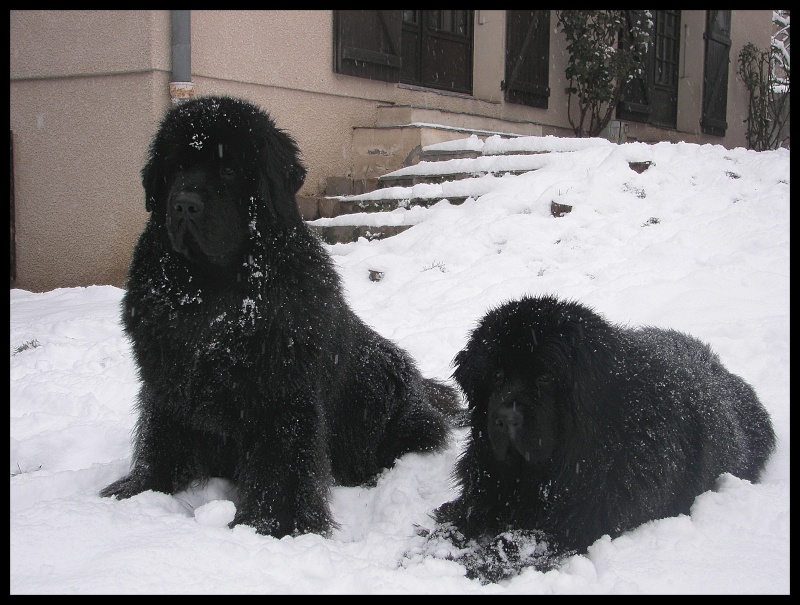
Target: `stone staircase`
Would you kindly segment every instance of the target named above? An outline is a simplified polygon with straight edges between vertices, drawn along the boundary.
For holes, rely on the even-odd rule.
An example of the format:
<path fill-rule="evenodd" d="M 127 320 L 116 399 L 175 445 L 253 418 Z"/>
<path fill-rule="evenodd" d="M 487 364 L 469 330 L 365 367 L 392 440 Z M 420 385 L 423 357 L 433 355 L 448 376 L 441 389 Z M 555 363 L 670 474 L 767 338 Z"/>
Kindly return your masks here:
<path fill-rule="evenodd" d="M 484 116 L 416 106 L 394 105 L 378 105 L 376 112 L 376 123 L 372 126 L 354 128 L 352 145 L 354 158 L 353 179 L 376 178 L 405 166 L 414 165 L 420 161 L 422 149 L 431 145 L 468 137 L 473 134 L 483 139 L 496 134 L 507 136 L 532 136 L 545 134 L 541 125 L 521 121 L 505 120 Z"/>
<path fill-rule="evenodd" d="M 522 174 L 546 166 L 549 152 L 578 150 L 588 146 L 613 144 L 604 139 L 579 139 L 542 136 L 541 126 L 528 123 L 515 124 L 513 129 L 532 133 L 508 132 L 509 123 L 485 120 L 480 124 L 499 129 L 475 128 L 474 116 L 414 108 L 387 106 L 379 114 L 379 124 L 373 127 L 354 129 L 354 177 L 332 177 L 327 180 L 325 197 L 298 197 L 298 205 L 307 224 L 328 244 L 352 242 L 362 237 L 372 240 L 396 235 L 424 219 L 424 212 L 392 212 L 398 209 L 426 208 L 446 198 L 452 204 L 459 204 L 469 197 L 477 197 L 491 190 L 493 177 Z M 568 209 L 552 209 L 554 216 L 561 215 Z"/>

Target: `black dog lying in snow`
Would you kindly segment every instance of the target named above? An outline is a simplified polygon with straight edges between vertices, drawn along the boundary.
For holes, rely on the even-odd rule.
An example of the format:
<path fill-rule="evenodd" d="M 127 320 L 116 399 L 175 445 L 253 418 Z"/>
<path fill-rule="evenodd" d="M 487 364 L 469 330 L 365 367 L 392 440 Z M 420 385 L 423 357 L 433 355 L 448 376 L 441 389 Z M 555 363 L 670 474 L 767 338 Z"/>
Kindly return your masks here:
<path fill-rule="evenodd" d="M 605 533 L 614 537 L 651 520 L 687 513 L 697 495 L 713 488 L 719 475 L 729 473 L 756 482 L 776 443 L 769 415 L 748 383 L 727 371 L 709 346 L 684 333 L 650 327 L 631 329 L 613 325 L 583 305 L 546 296 L 522 298 L 490 311 L 473 331 L 465 348 L 456 356 L 454 377 L 467 396 L 472 428 L 454 472 L 461 494 L 435 511 L 439 525 L 430 540 L 448 539 L 462 551 L 459 556 L 471 576 L 494 582 L 530 564 L 545 570 L 557 564 L 566 553 L 582 552 Z"/>

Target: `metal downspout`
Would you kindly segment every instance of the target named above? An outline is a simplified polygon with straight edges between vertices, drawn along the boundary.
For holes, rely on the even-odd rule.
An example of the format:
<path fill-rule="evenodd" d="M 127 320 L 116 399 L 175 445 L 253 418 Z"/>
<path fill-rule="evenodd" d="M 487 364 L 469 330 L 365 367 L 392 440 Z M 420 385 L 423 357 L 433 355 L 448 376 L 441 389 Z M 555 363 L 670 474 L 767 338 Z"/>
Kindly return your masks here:
<path fill-rule="evenodd" d="M 191 10 L 171 10 L 172 73 L 169 88 L 171 103 L 176 105 L 189 100 L 195 96 L 194 85 L 191 79 Z"/>

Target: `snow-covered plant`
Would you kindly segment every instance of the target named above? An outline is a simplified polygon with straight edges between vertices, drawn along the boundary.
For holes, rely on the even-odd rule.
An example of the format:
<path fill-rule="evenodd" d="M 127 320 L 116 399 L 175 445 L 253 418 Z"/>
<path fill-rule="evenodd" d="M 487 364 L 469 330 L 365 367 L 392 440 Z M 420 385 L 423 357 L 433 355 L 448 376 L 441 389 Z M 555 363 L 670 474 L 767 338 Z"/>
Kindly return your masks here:
<path fill-rule="evenodd" d="M 773 70 L 775 81 L 775 85 L 779 88 L 786 86 L 788 90 L 790 70 L 790 10 L 777 10 L 773 12 L 773 22 L 774 32 L 771 43 L 772 52 Z"/>
<path fill-rule="evenodd" d="M 749 101 L 746 136 L 749 148 L 761 151 L 789 145 L 786 126 L 790 118 L 790 72 L 789 49 L 789 11 L 773 11 L 773 21 L 777 26 L 777 32 L 773 37 L 770 49 L 763 51 L 752 43 L 746 44 L 739 53 L 738 60 L 739 64 L 738 73 L 749 93 Z"/>
<path fill-rule="evenodd" d="M 641 74 L 652 22 L 649 11 L 603 10 L 556 10 L 559 26 L 566 38 L 569 58 L 565 74 L 569 82 L 565 91 L 568 96 L 568 119 L 577 137 L 595 136 L 606 127 L 623 95 L 626 84 L 636 76 Z M 573 116 L 573 95 L 577 102 L 577 116 Z"/>

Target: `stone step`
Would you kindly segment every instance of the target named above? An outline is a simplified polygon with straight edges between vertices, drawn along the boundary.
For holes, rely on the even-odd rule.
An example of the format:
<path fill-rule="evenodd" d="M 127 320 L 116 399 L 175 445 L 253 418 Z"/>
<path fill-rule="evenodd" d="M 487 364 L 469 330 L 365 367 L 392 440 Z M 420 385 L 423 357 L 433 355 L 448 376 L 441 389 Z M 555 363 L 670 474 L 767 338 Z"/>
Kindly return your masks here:
<path fill-rule="evenodd" d="M 486 138 L 495 133 L 478 133 L 474 131 L 428 124 L 408 124 L 391 126 L 357 127 L 353 129 L 353 179 L 366 179 L 375 178 L 405 166 L 414 165 L 420 161 L 423 148 L 429 145 L 464 138 L 473 134 Z"/>
<path fill-rule="evenodd" d="M 345 243 L 354 242 L 363 237 L 370 241 L 396 235 L 408 229 L 414 225 L 363 226 L 365 225 L 333 225 L 321 226 L 310 224 L 309 227 L 314 232 L 327 244 Z"/>
<path fill-rule="evenodd" d="M 533 135 L 541 135 L 542 126 L 536 124 L 449 112 L 435 109 L 404 106 L 379 106 L 375 126 L 355 127 L 353 131 L 353 175 L 356 179 L 376 177 L 404 166 L 414 165 L 422 159 L 423 149 L 428 146 L 465 138 L 474 135 L 482 140 L 495 135 L 505 138 Z M 466 157 L 475 157 L 472 153 Z"/>
<path fill-rule="evenodd" d="M 349 195 L 357 195 L 373 191 L 379 187 L 378 178 L 368 178 L 356 179 L 348 177 L 327 177 L 325 187 L 325 197 Z"/>
<path fill-rule="evenodd" d="M 316 218 L 332 218 L 354 214 L 363 213 L 376 214 L 390 212 L 399 208 L 408 208 L 416 206 L 423 207 L 430 207 L 442 199 L 446 199 L 445 196 L 436 196 L 430 197 L 414 196 L 409 192 L 407 197 L 387 197 L 367 199 L 351 199 L 347 197 L 335 198 L 320 198 L 320 203 L 325 206 L 326 211 Z M 446 196 L 446 197 L 452 204 L 461 204 L 468 196 L 464 195 Z"/>
<path fill-rule="evenodd" d="M 519 170 L 494 170 L 490 172 L 484 172 L 478 171 L 471 173 L 428 174 L 386 175 L 380 179 L 380 188 L 401 187 L 411 187 L 418 184 L 440 184 L 446 182 L 457 181 L 493 173 L 494 176 L 502 176 L 507 174 L 518 175 L 528 172 L 535 169 L 521 169 Z"/>
<path fill-rule="evenodd" d="M 450 151 L 446 150 L 438 151 L 434 150 L 430 150 L 423 148 L 418 157 L 419 161 L 437 162 L 455 159 L 474 159 L 482 155 L 480 151 L 472 150 L 454 150 Z"/>
<path fill-rule="evenodd" d="M 544 167 L 550 160 L 550 156 L 546 154 L 508 154 L 502 156 L 504 160 L 499 164 L 496 156 L 481 156 L 443 160 L 434 162 L 425 161 L 413 166 L 404 167 L 384 175 L 378 177 L 379 189 L 396 186 L 410 186 L 421 183 L 431 183 L 435 184 L 489 174 L 500 176 L 506 174 L 521 174 Z"/>
<path fill-rule="evenodd" d="M 316 224 L 312 219 L 305 224 L 327 244 L 345 243 L 354 242 L 363 237 L 370 241 L 394 236 L 414 226 L 413 224 L 395 225 L 364 225 L 342 224 Z M 380 204 L 384 209 L 374 211 L 375 215 L 385 214 L 388 216 L 391 211 L 401 207 L 417 206 L 428 207 L 442 200 L 438 198 L 412 198 L 407 200 L 380 200 Z M 340 216 L 350 213 L 364 212 L 364 208 L 355 208 L 356 202 L 343 201 L 343 206 L 352 206 L 351 210 L 345 208 Z M 468 196 L 451 196 L 447 198 L 448 202 L 454 205 L 459 205 L 466 200 Z"/>
<path fill-rule="evenodd" d="M 456 129 L 469 133 L 473 132 L 487 135 L 498 134 L 509 136 L 540 136 L 544 133 L 542 125 L 523 120 L 497 118 L 427 107 L 406 105 L 378 105 L 376 113 L 376 126 L 380 127 L 417 124 Z"/>
<path fill-rule="evenodd" d="M 306 223 L 324 241 L 329 244 L 353 242 L 363 237 L 369 240 L 381 239 L 395 235 L 409 229 L 413 224 L 394 224 L 398 217 L 391 211 L 401 208 L 409 208 L 415 206 L 427 208 L 441 201 L 442 196 L 432 197 L 388 198 L 371 200 L 345 199 L 327 200 L 338 204 L 336 216 L 329 218 L 340 219 L 333 223 L 326 217 Z M 447 196 L 448 203 L 458 205 L 464 202 L 468 196 Z M 362 213 L 369 213 L 369 219 L 359 217 Z M 388 224 L 382 225 L 382 220 Z M 361 222 L 370 224 L 357 224 Z"/>

